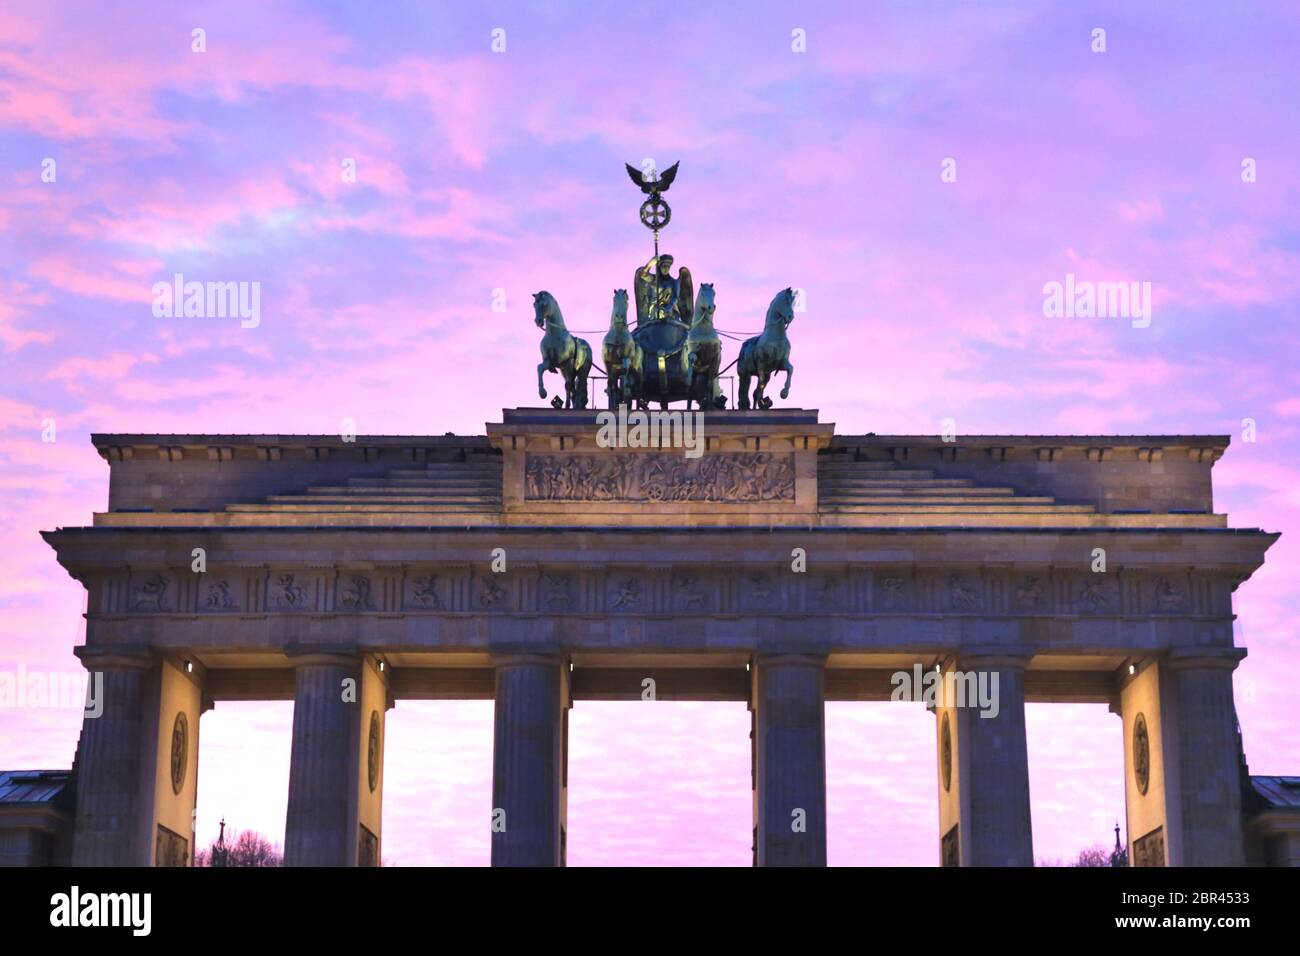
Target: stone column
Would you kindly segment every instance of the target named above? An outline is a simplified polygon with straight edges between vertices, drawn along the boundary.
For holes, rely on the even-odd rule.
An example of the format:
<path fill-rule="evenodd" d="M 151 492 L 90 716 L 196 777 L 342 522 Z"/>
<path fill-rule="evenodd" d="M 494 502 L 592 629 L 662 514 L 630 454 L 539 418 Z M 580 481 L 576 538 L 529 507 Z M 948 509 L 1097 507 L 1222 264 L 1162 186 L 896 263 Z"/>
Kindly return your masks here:
<path fill-rule="evenodd" d="M 1239 866 L 1244 865 L 1244 838 L 1241 805 L 1241 751 L 1231 674 L 1246 651 L 1231 649 L 1228 653 L 1208 654 L 1195 648 L 1172 652 L 1167 662 L 1178 701 L 1177 741 L 1182 836 L 1178 865 L 1212 867 Z"/>
<path fill-rule="evenodd" d="M 563 750 L 563 660 L 557 655 L 514 655 L 495 658 L 495 715 L 492 844 L 491 861 L 493 866 L 561 866 L 561 850 Z"/>
<path fill-rule="evenodd" d="M 157 663 L 145 649 L 100 649 L 82 646 L 74 650 L 88 671 L 92 689 L 99 688 L 98 714 L 86 712 L 76 758 L 77 796 L 72 863 L 77 866 L 146 866 L 152 863 L 150 834 L 152 791 L 146 784 L 146 744 L 154 721 L 148 720 L 146 699 L 149 677 Z"/>
<path fill-rule="evenodd" d="M 940 860 L 942 865 L 979 866 L 1033 866 L 1033 858 L 1027 749 L 1024 707 L 1024 672 L 1028 658 L 1005 655 L 964 655 L 944 668 L 936 713 L 937 749 L 939 766 Z"/>
<path fill-rule="evenodd" d="M 76 761 L 77 805 L 72 854 L 73 865 L 138 866 L 190 866 L 193 862 L 202 668 L 192 661 L 156 655 L 145 646 L 103 648 L 86 646 L 76 650 L 89 672 L 90 689 Z"/>
<path fill-rule="evenodd" d="M 361 700 L 361 659 L 354 653 L 293 648 L 289 652 L 295 668 L 295 695 L 289 793 L 285 839 L 285 866 L 344 866 L 356 864 L 359 837 L 355 825 L 358 788 Z M 345 700 L 346 681 L 351 681 L 352 700 Z"/>
<path fill-rule="evenodd" d="M 755 664 L 753 693 L 757 836 L 757 866 L 824 866 L 826 862 L 826 809 L 824 715 L 824 657 L 816 655 L 782 654 L 758 657 Z"/>
<path fill-rule="evenodd" d="M 1130 861 L 1132 866 L 1235 866 L 1244 865 L 1244 837 L 1241 816 L 1241 752 L 1233 700 L 1232 673 L 1246 650 L 1237 648 L 1186 647 L 1173 650 L 1163 658 L 1134 664 L 1136 674 L 1123 674 L 1119 706 L 1124 725 L 1126 804 Z"/>

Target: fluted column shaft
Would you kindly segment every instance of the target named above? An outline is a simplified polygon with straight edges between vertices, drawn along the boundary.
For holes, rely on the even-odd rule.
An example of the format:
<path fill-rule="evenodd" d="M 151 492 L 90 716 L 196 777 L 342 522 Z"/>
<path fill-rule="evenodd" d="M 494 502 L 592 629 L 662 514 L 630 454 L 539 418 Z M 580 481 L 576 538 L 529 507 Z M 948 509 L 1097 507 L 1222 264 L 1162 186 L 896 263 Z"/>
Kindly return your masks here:
<path fill-rule="evenodd" d="M 1247 651 L 1229 646 L 1186 646 L 1172 649 L 1162 657 L 1139 661 L 1122 679 L 1119 701 L 1124 730 L 1126 810 L 1131 866 L 1240 866 L 1245 860 L 1241 802 L 1243 762 L 1233 699 L 1232 672 Z"/>
<path fill-rule="evenodd" d="M 757 807 L 757 862 L 759 866 L 824 866 L 826 862 L 826 805 L 824 703 L 824 658 L 810 655 L 781 655 L 759 658 L 756 663 L 754 703 Z"/>
<path fill-rule="evenodd" d="M 152 807 L 152 790 L 145 787 L 147 746 L 152 747 L 154 742 L 145 738 L 156 723 L 148 721 L 146 695 L 154 662 L 148 654 L 106 654 L 77 649 L 92 682 L 102 673 L 102 711 L 99 716 L 85 715 L 77 765 L 77 801 L 72 864 L 78 866 L 150 866 L 151 835 L 148 831 Z"/>
<path fill-rule="evenodd" d="M 562 864 L 561 844 L 563 741 L 563 689 L 562 660 L 556 655 L 502 657 L 496 661 L 493 798 L 493 823 L 491 861 L 493 866 L 557 866 Z"/>
<path fill-rule="evenodd" d="M 940 775 L 941 838 L 957 823 L 960 866 L 1033 866 L 1033 857 L 1025 709 L 1024 671 L 1029 659 L 1010 655 L 962 656 L 952 677 L 962 683 L 945 683 L 938 706 Z M 944 740 L 945 719 L 950 730 L 947 744 Z M 945 748 L 950 764 L 946 772 L 943 766 Z"/>
<path fill-rule="evenodd" d="M 350 831 L 349 822 L 356 781 L 358 702 L 344 700 L 344 682 L 349 679 L 359 681 L 359 660 L 349 654 L 311 654 L 295 657 L 296 680 L 288 806 L 285 837 L 285 866 L 343 866 L 355 864 L 357 834 Z"/>
<path fill-rule="evenodd" d="M 1235 651 L 1216 656 L 1192 651 L 1182 655 L 1174 654 L 1166 664 L 1174 689 L 1177 712 L 1178 817 L 1182 828 L 1177 865 L 1215 867 L 1244 866 L 1244 838 L 1241 814 L 1241 756 L 1231 675 L 1242 655 Z"/>

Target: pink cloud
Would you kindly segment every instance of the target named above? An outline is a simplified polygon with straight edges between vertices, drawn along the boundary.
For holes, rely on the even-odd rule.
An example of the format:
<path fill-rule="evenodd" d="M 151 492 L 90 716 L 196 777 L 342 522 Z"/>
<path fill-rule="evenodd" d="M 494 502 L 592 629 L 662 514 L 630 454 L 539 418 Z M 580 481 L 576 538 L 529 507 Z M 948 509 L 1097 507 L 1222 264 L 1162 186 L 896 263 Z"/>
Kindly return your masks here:
<path fill-rule="evenodd" d="M 492 55 L 482 22 L 451 10 L 433 37 L 395 18 L 350 35 L 314 7 L 213 5 L 199 18 L 157 3 L 90 11 L 32 2 L 0 14 L 0 128 L 15 144 L 0 201 L 0 335 L 5 351 L 0 567 L 18 604 L 0 622 L 0 656 L 70 661 L 82 591 L 54 562 L 38 531 L 87 521 L 106 502 L 107 472 L 86 431 L 335 431 L 346 415 L 365 433 L 476 433 L 506 405 L 536 404 L 530 293 L 548 287 L 593 345 L 608 321 L 611 294 L 650 253 L 622 161 L 683 161 L 664 247 L 718 291 L 720 328 L 753 333 L 778 288 L 805 287 L 810 307 L 793 324 L 794 404 L 818 408 L 844 432 L 931 432 L 954 416 L 961 432 L 1233 432 L 1234 446 L 1215 470 L 1217 507 L 1237 524 L 1285 531 L 1264 569 L 1236 595 L 1257 694 L 1239 700 L 1251 755 L 1285 770 L 1296 707 L 1281 678 L 1300 665 L 1290 641 L 1300 507 L 1300 382 L 1293 367 L 1300 267 L 1293 240 L 1298 194 L 1287 166 L 1300 127 L 1287 73 L 1294 31 L 1271 6 L 1260 11 L 1270 43 L 1213 21 L 1149 20 L 1103 58 L 1089 54 L 1081 18 L 1046 6 L 980 10 L 808 10 L 809 53 L 792 53 L 788 28 L 762 7 L 744 20 L 704 9 L 662 47 L 653 77 L 634 67 L 661 15 L 629 8 L 608 21 L 523 11 L 510 15 L 508 53 Z M 748 748 L 737 749 L 734 708 L 702 706 L 679 711 L 589 708 L 575 754 L 574 860 L 684 860 L 748 863 Z M 833 860 L 934 862 L 933 725 L 893 710 L 829 709 Z M 400 704 L 392 725 L 412 746 L 396 749 L 387 811 L 400 862 L 482 862 L 488 844 L 481 820 L 490 795 L 491 708 Z M 1067 857 L 1114 807 L 1114 718 L 1089 710 L 1035 726 L 1031 760 L 1040 855 Z M 288 774 L 285 709 L 206 716 L 201 832 L 213 833 L 222 810 L 261 829 L 284 826 L 280 798 L 251 802 L 238 794 L 239 740 L 254 737 L 267 775 Z M 1043 317 L 1041 287 L 1071 270 L 1082 278 L 1151 280 L 1158 299 L 1152 327 Z M 192 278 L 262 281 L 264 323 L 153 319 L 151 285 L 180 271 Z M 5 760 L 66 766 L 77 722 L 24 718 Z M 1245 151 L 1260 156 L 1261 181 L 1243 185 L 1238 164 Z M 41 183 L 39 160 L 57 157 L 59 182 Z M 1259 418 L 1258 443 L 1237 439 L 1245 416 Z M 208 53 L 189 52 L 193 26 L 208 29 Z M 1098 795 L 1072 793 L 1068 779 L 1101 781 Z M 940 159 L 958 159 L 958 182 L 939 180 Z M 38 441 L 45 416 L 58 421 L 58 443 Z M 358 160 L 357 184 L 340 179 L 342 157 Z M 506 290 L 507 312 L 490 311 L 494 288 Z"/>

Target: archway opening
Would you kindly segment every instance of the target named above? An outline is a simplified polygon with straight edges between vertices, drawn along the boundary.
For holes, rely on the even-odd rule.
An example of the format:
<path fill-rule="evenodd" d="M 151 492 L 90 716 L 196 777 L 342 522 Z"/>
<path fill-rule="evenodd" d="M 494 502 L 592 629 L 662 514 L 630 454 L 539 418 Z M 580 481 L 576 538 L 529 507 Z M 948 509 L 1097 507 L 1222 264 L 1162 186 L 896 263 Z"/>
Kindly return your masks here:
<path fill-rule="evenodd" d="M 922 702 L 829 701 L 825 704 L 828 821 L 827 856 L 830 866 L 936 866 L 939 862 L 938 808 L 934 719 Z"/>
<path fill-rule="evenodd" d="M 1115 844 L 1115 824 L 1120 824 L 1120 844 L 1126 846 L 1122 722 L 1101 703 L 1040 703 L 1025 705 L 1034 855 L 1036 865 L 1065 866 L 1077 864 L 1085 850 L 1093 863 L 1099 862 L 1099 852 L 1108 859 Z"/>
<path fill-rule="evenodd" d="M 493 700 L 400 700 L 387 714 L 385 726 L 382 864 L 392 866 L 486 866 L 490 864 L 494 704 Z"/>
<path fill-rule="evenodd" d="M 578 700 L 569 713 L 567 864 L 573 866 L 747 866 L 752 864 L 752 815 L 750 714 L 744 702 L 622 701 Z"/>
<path fill-rule="evenodd" d="M 243 832 L 255 833 L 266 839 L 275 853 L 282 856 L 286 822 L 293 719 L 293 700 L 281 701 L 222 701 L 201 716 L 199 735 L 199 761 L 195 831 L 196 851 L 205 853 L 219 837 L 221 820 L 225 820 L 225 836 L 228 846 Z"/>

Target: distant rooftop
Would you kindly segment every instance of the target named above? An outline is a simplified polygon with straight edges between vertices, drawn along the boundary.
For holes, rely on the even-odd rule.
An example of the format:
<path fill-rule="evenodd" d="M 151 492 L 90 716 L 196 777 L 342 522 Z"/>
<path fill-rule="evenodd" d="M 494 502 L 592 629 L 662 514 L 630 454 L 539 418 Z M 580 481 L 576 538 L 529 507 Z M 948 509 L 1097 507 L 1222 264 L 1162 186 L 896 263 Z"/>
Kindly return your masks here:
<path fill-rule="evenodd" d="M 15 770 L 11 771 L 0 771 L 0 805 L 7 806 L 19 805 L 52 804 L 69 784 L 71 777 L 71 770 Z"/>
<path fill-rule="evenodd" d="M 1254 790 L 1266 803 L 1269 809 L 1300 811 L 1300 776 L 1258 776 L 1252 775 L 1249 779 Z"/>

